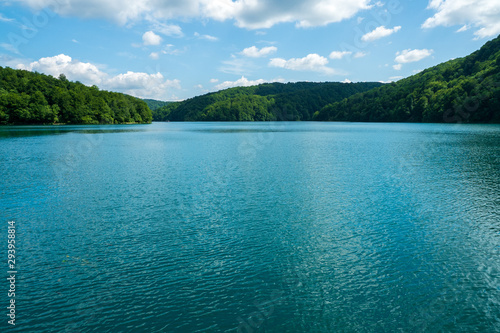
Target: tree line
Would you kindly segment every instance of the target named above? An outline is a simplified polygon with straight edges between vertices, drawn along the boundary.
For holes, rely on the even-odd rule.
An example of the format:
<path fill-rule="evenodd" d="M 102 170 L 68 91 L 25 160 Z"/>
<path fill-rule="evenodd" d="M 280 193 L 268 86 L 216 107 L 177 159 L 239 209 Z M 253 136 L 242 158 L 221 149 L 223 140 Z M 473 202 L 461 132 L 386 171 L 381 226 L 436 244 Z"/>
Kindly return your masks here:
<path fill-rule="evenodd" d="M 15 124 L 112 124 L 135 123 L 150 123 L 152 119 L 152 113 L 146 103 L 140 99 L 124 94 L 99 90 L 97 86 L 88 87 L 79 82 L 70 82 L 63 73 L 58 78 L 34 72 L 0 67 L 0 124 L 4 125 Z"/>

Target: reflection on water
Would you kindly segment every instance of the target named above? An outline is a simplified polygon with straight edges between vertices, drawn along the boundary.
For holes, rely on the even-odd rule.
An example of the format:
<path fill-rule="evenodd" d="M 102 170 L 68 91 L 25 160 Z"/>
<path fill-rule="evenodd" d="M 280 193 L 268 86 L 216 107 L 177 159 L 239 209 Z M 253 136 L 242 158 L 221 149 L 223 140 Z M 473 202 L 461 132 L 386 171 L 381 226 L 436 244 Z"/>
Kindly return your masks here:
<path fill-rule="evenodd" d="M 54 135 L 72 133 L 90 134 L 111 133 L 115 133 L 136 132 L 145 131 L 147 125 L 94 125 L 90 126 L 80 125 L 63 125 L 59 126 L 53 125 L 55 126 L 0 126 L 0 139 L 4 138 L 15 137 L 39 136 L 48 135 Z"/>

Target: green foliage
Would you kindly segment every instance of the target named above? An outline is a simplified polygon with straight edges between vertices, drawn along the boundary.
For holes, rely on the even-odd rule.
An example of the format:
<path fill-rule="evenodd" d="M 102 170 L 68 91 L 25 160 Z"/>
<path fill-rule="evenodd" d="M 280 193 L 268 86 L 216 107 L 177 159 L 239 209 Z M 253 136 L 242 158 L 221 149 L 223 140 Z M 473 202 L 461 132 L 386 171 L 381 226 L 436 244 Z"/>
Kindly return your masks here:
<path fill-rule="evenodd" d="M 486 123 L 500 123 L 500 37 L 497 38 L 487 43 L 479 50 L 466 57 L 449 61 L 423 71 L 415 75 L 397 82 L 355 95 L 341 101 L 327 105 L 320 110 L 313 119 L 318 120 L 345 121 L 419 122 L 463 122 Z"/>
<path fill-rule="evenodd" d="M 58 79 L 46 75 L 20 70 L 0 67 L 0 124 L 4 125 L 11 124 L 52 124 L 56 123 L 73 124 L 103 124 L 126 123 L 150 123 L 152 119 L 152 113 L 145 101 L 120 93 L 101 91 L 96 86 L 88 87 L 78 82 L 69 82 L 62 73 Z"/>
<path fill-rule="evenodd" d="M 272 105 L 272 101 L 265 97 L 254 95 L 242 95 L 233 98 L 216 102 L 204 108 L 199 120 L 208 121 L 268 121 L 273 119 L 273 117 L 268 111 Z"/>
<path fill-rule="evenodd" d="M 333 83 L 318 83 L 301 82 L 297 83 L 270 83 L 249 87 L 241 87 L 233 88 L 192 98 L 182 102 L 174 102 L 154 110 L 152 118 L 156 121 L 258 121 L 281 120 L 311 120 L 314 113 L 318 111 L 326 104 L 341 100 L 353 94 L 365 91 L 383 85 L 379 83 L 357 83 L 353 84 Z"/>
<path fill-rule="evenodd" d="M 150 99 L 143 99 L 147 104 L 149 108 L 153 111 L 158 109 L 162 107 L 171 103 L 173 102 L 169 102 L 161 101 Z"/>

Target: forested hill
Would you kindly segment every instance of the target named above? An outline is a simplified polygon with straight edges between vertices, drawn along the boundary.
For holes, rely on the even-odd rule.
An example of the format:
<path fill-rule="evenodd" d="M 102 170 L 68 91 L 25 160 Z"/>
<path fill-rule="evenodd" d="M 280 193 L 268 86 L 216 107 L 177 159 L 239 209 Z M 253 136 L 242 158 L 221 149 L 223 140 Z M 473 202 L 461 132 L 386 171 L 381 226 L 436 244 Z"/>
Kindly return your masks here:
<path fill-rule="evenodd" d="M 257 121 L 280 120 L 311 120 L 314 114 L 327 104 L 335 102 L 357 93 L 381 86 L 381 83 L 339 83 L 335 82 L 321 83 L 300 82 L 296 83 L 269 83 L 256 86 L 232 88 L 196 97 L 180 102 L 171 103 L 153 111 L 153 120 L 158 121 Z"/>
<path fill-rule="evenodd" d="M 0 67 L 0 125 L 17 124 L 110 124 L 133 123 L 150 123 L 152 119 L 152 112 L 144 101 L 124 94 L 105 91 L 101 91 L 95 86 L 89 87 L 77 82 L 69 82 L 63 74 L 57 79 L 51 76 L 27 71 Z"/>
<path fill-rule="evenodd" d="M 466 57 L 449 61 L 423 71 L 409 78 L 362 93 L 354 95 L 339 102 L 326 106 L 316 115 L 315 120 L 347 121 L 422 122 L 445 122 L 500 123 L 500 37 L 487 43 L 479 50 Z"/>
<path fill-rule="evenodd" d="M 162 101 L 151 99 L 143 99 L 151 110 L 153 111 L 171 103 L 173 102 L 171 102 Z"/>

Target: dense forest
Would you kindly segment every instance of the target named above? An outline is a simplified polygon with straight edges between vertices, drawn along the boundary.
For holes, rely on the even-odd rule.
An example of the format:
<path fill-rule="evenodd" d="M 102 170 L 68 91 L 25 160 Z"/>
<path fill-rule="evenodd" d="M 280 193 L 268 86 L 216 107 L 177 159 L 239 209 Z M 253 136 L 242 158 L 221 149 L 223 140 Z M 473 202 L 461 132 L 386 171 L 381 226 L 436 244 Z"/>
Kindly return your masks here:
<path fill-rule="evenodd" d="M 158 109 L 162 107 L 171 103 L 173 102 L 170 102 L 162 101 L 151 99 L 143 99 L 151 110 L 153 111 Z"/>
<path fill-rule="evenodd" d="M 500 123 L 500 37 L 497 38 L 487 43 L 479 50 L 466 57 L 449 61 L 428 69 L 408 78 L 362 93 L 354 95 L 341 101 L 326 106 L 316 115 L 313 120 L 348 121 L 416 122 L 447 122 Z"/>
<path fill-rule="evenodd" d="M 51 76 L 27 71 L 0 67 L 0 124 L 4 125 L 11 124 L 111 124 L 134 123 L 150 123 L 152 119 L 152 113 L 145 101 L 123 94 L 99 90 L 96 86 L 89 87 L 79 82 L 74 83 L 67 80 L 64 75 L 60 75 L 57 79 Z"/>
<path fill-rule="evenodd" d="M 314 113 L 326 105 L 343 99 L 354 94 L 365 91 L 383 85 L 379 83 L 339 83 L 335 82 L 321 83 L 299 82 L 297 83 L 269 83 L 256 86 L 232 88 L 196 97 L 180 102 L 171 103 L 153 111 L 153 120 L 158 121 L 258 121 L 281 120 L 311 120 Z"/>

